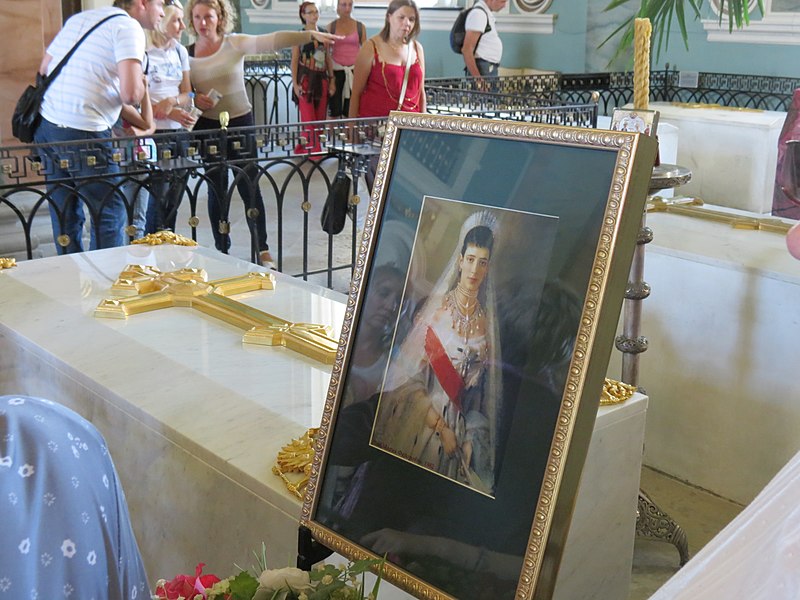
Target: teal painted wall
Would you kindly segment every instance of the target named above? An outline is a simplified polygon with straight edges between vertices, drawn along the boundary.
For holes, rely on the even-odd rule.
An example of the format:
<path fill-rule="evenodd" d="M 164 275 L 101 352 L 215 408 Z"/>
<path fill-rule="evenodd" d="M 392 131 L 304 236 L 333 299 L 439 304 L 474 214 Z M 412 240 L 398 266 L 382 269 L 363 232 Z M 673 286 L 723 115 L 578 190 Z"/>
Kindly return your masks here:
<path fill-rule="evenodd" d="M 547 13 L 557 15 L 553 35 L 514 33 L 502 33 L 504 44 L 503 66 L 512 68 L 529 67 L 571 73 L 609 71 L 609 63 L 614 51 L 613 42 L 598 50 L 601 41 L 607 37 L 619 23 L 632 14 L 633 8 L 623 7 L 610 12 L 603 12 L 609 0 L 554 0 Z M 690 20 L 687 24 L 689 31 L 689 51 L 685 48 L 675 25 L 667 46 L 656 60 L 655 46 L 652 55 L 653 68 L 663 68 L 665 62 L 682 70 L 800 77 L 797 57 L 800 52 L 799 46 L 708 42 L 701 22 Z M 420 40 L 425 48 L 427 73 L 428 77 L 455 76 L 462 74 L 463 60 L 449 49 L 448 31 L 425 29 L 425 16 L 423 11 Z M 293 27 L 251 23 L 242 9 L 241 13 L 241 29 L 247 33 L 261 33 Z M 610 66 L 612 70 L 626 70 L 632 68 L 632 53 Z M 245 9 L 251 6 L 249 0 L 238 0 Z M 706 8 L 705 16 L 712 17 L 710 9 Z M 761 18 L 757 12 L 753 16 L 754 21 Z M 369 34 L 377 33 L 370 27 Z"/>

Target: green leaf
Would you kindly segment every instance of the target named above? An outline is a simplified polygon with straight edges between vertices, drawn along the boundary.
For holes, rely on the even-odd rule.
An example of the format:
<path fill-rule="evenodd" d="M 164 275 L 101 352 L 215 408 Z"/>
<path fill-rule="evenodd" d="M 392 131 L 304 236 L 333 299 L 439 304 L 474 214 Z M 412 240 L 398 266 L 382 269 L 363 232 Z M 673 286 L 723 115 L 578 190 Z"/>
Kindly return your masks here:
<path fill-rule="evenodd" d="M 702 0 L 641 0 L 637 14 L 638 18 L 650 18 L 656 49 L 656 60 L 659 59 L 662 49 L 667 50 L 673 22 L 676 22 L 684 45 L 688 49 L 687 13 L 693 14 L 695 20 L 700 20 Z M 619 41 L 617 49 L 609 64 L 613 62 L 632 48 L 634 40 L 634 18 L 629 18 L 601 43 L 600 48 L 611 39 L 618 36 Z M 721 8 L 727 5 L 728 9 L 727 15 L 729 31 L 733 32 L 734 26 L 739 29 L 750 23 L 747 0 L 721 0 Z M 611 0 L 603 11 L 611 11 L 633 0 Z M 764 14 L 763 0 L 758 0 L 759 13 Z M 719 18 L 721 24 L 725 14 L 721 12 Z"/>
<path fill-rule="evenodd" d="M 257 589 L 259 584 L 257 579 L 253 575 L 246 571 L 241 571 L 230 583 L 230 591 L 232 598 L 231 600 L 251 600 Z"/>

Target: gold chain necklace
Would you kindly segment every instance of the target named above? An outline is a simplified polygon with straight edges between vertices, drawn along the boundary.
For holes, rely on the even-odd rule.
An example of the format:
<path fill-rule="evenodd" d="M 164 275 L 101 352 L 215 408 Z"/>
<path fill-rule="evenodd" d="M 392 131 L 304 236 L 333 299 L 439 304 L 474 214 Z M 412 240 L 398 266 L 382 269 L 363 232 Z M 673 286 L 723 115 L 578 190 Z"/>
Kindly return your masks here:
<path fill-rule="evenodd" d="M 390 91 L 388 81 L 385 72 L 385 67 L 386 63 L 381 59 L 381 69 L 385 90 L 387 95 L 393 104 L 401 105 L 399 97 L 394 97 Z M 418 108 L 419 100 L 419 96 L 416 102 L 410 105 L 409 111 L 413 112 Z M 409 95 L 406 92 L 406 97 L 402 99 L 404 105 Z M 409 60 L 410 56 L 410 50 L 407 55 L 406 60 Z M 405 70 L 405 65 L 402 66 Z M 409 42 L 410 44 L 414 42 Z"/>

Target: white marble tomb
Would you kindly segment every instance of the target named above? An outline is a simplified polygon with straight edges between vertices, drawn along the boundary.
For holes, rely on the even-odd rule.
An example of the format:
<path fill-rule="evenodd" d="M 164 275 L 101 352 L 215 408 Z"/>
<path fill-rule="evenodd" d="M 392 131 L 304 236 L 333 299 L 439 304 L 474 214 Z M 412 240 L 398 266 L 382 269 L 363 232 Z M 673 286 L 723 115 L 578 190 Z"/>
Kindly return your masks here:
<path fill-rule="evenodd" d="M 149 264 L 165 271 L 188 267 L 204 268 L 212 279 L 263 269 L 205 248 L 130 246 L 25 262 L 0 274 L 0 393 L 22 393 L 45 397 L 68 405 L 90 419 L 106 437 L 128 498 L 133 523 L 151 580 L 194 571 L 194 564 L 205 561 L 208 573 L 231 574 L 234 563 L 247 567 L 253 563 L 251 551 L 265 542 L 272 567 L 294 563 L 300 503 L 270 471 L 279 448 L 320 421 L 331 368 L 286 349 L 242 346 L 242 331 L 191 309 L 173 308 L 135 316 L 126 320 L 96 319 L 92 314 L 125 264 Z M 636 504 L 647 398 L 639 394 L 624 404 L 600 409 L 557 589 L 558 598 L 626 599 L 632 555 Z M 249 305 L 291 320 L 331 324 L 338 331 L 344 315 L 344 296 L 277 273 L 277 290 L 252 292 L 236 297 Z M 382 595 L 403 594 L 387 585 Z"/>
<path fill-rule="evenodd" d="M 681 195 L 699 197 L 707 203 L 764 214 L 771 212 L 777 153 L 777 141 L 786 116 L 785 112 L 750 109 L 724 108 L 701 105 L 685 105 L 666 102 L 651 102 L 648 109 L 660 111 L 659 130 L 662 122 L 677 127 L 679 136 L 676 163 L 692 170 L 692 180 L 678 190 Z"/>

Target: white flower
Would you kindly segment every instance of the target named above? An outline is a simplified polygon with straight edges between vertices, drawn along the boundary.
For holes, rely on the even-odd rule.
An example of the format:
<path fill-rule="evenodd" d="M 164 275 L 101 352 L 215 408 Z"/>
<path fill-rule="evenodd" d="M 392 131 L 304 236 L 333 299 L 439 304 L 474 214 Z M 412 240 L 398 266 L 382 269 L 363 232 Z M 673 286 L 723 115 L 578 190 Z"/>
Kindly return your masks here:
<path fill-rule="evenodd" d="M 12 466 L 12 460 L 11 456 L 3 456 L 5 457 L 0 457 L 0 467 L 4 467 L 9 468 Z"/>
<path fill-rule="evenodd" d="M 281 569 L 277 569 L 265 570 L 258 578 L 260 588 L 272 592 L 285 589 L 290 589 L 296 591 L 311 590 L 310 578 L 309 573 L 300 569 L 293 567 L 286 567 Z"/>
<path fill-rule="evenodd" d="M 35 472 L 34 466 L 26 463 L 18 469 L 18 473 L 21 477 L 26 478 L 32 476 Z"/>
<path fill-rule="evenodd" d="M 43 501 L 46 506 L 51 506 L 55 503 L 56 497 L 55 495 L 49 492 L 45 493 L 43 497 Z"/>
<path fill-rule="evenodd" d="M 61 546 L 61 550 L 64 557 L 71 558 L 75 555 L 76 551 L 76 546 L 74 542 L 70 539 L 65 539 Z"/>
<path fill-rule="evenodd" d="M 8 402 L 9 405 L 13 406 L 22 405 L 26 402 L 24 398 L 15 397 L 17 398 L 11 398 Z"/>
<path fill-rule="evenodd" d="M 18 548 L 21 554 L 28 554 L 30 550 L 31 545 L 30 538 L 25 538 L 18 546 Z"/>
<path fill-rule="evenodd" d="M 88 564 L 92 566 L 96 564 L 97 559 L 97 555 L 95 551 L 93 550 L 88 553 L 88 554 L 86 559 Z"/>
<path fill-rule="evenodd" d="M 106 474 L 104 474 L 102 478 L 102 480 L 103 484 L 106 489 L 109 489 L 109 480 Z"/>
<path fill-rule="evenodd" d="M 11 580 L 6 577 L 2 577 L 4 578 L 0 578 L 0 592 L 5 592 L 9 590 L 11 586 Z"/>
<path fill-rule="evenodd" d="M 42 565 L 46 567 L 50 565 L 53 559 L 52 555 L 46 552 L 41 555 L 40 560 Z"/>
<path fill-rule="evenodd" d="M 63 588 L 63 592 L 65 597 L 69 597 L 72 593 L 74 589 L 72 585 L 68 583 L 66 583 Z"/>
<path fill-rule="evenodd" d="M 44 418 L 41 414 L 37 414 L 35 415 L 34 416 L 34 420 L 38 422 L 38 423 L 42 423 L 44 422 Z"/>
<path fill-rule="evenodd" d="M 18 497 L 17 496 L 14 492 L 10 492 L 8 495 L 9 504 L 16 505 L 18 501 Z"/>

